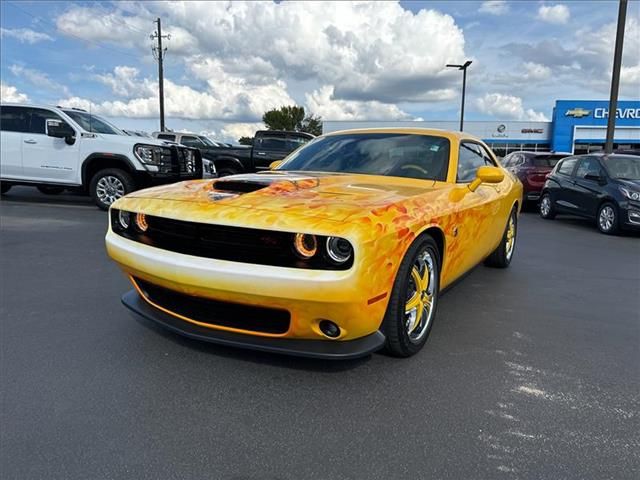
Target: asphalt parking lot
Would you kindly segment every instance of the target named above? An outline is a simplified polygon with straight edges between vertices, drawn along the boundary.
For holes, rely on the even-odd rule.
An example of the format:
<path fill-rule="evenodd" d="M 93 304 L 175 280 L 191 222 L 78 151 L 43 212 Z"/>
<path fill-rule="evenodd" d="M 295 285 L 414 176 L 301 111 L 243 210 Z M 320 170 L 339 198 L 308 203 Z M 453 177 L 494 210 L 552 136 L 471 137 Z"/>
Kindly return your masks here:
<path fill-rule="evenodd" d="M 1 476 L 5 479 L 209 478 L 234 480 L 339 479 L 636 478 L 640 467 L 640 236 L 602 236 L 589 222 L 566 217 L 546 222 L 533 213 L 522 214 L 515 261 L 507 271 L 479 267 L 441 299 L 437 320 L 425 349 L 412 359 L 400 360 L 377 354 L 352 362 L 323 362 L 230 349 L 187 340 L 132 317 L 120 304 L 120 296 L 131 287 L 105 254 L 103 238 L 108 217 L 81 196 L 45 197 L 33 189 L 14 188 L 0 204 L 1 248 Z"/>

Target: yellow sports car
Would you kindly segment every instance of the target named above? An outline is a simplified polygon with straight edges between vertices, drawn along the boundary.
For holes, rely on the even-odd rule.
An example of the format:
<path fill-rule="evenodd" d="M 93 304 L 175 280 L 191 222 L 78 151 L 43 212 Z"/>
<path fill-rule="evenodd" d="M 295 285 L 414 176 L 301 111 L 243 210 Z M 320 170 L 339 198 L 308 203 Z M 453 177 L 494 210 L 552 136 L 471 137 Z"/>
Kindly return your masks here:
<path fill-rule="evenodd" d="M 136 313 L 189 337 L 228 345 L 321 358 L 356 358 L 384 347 L 393 355 L 405 357 L 417 353 L 424 345 L 434 321 L 440 292 L 482 261 L 494 267 L 508 267 L 514 253 L 517 231 L 517 218 L 522 201 L 522 184 L 498 163 L 489 148 L 479 140 L 463 133 L 413 128 L 392 128 L 342 131 L 318 137 L 267 171 L 212 180 L 191 181 L 134 192 L 112 204 L 106 243 L 108 252 L 130 278 L 134 288 L 123 296 L 123 303 Z"/>

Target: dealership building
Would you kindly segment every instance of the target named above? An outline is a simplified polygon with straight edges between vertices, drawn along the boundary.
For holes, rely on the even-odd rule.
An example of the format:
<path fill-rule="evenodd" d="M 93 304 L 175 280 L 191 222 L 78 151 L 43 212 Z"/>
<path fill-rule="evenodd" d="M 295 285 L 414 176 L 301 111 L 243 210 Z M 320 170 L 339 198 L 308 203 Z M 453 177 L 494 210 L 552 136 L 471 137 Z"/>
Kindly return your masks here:
<path fill-rule="evenodd" d="M 494 121 L 465 121 L 464 130 L 468 133 L 480 138 L 491 147 L 498 156 L 502 157 L 513 151 L 552 151 L 579 154 L 601 151 L 605 143 L 608 115 L 608 101 L 582 100 L 557 100 L 553 109 L 552 121 L 546 122 L 500 120 Z M 616 113 L 616 125 L 614 137 L 614 149 L 640 149 L 640 101 L 619 101 Z M 324 120 L 323 125 L 323 134 L 340 130 L 360 128 L 405 127 L 432 128 L 450 130 L 459 130 L 459 121 L 336 121 Z"/>

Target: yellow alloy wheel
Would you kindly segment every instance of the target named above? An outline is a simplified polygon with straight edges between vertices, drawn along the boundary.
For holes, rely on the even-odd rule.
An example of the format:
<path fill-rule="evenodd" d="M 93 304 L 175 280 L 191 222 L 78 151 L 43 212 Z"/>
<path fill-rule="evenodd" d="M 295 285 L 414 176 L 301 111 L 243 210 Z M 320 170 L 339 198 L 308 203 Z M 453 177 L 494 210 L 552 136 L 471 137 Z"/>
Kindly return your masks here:
<path fill-rule="evenodd" d="M 435 275 L 435 262 L 430 252 L 425 249 L 417 257 L 411 269 L 407 294 L 408 297 L 405 304 L 405 328 L 410 341 L 415 343 L 420 341 L 427 331 L 432 319 L 434 311 Z"/>

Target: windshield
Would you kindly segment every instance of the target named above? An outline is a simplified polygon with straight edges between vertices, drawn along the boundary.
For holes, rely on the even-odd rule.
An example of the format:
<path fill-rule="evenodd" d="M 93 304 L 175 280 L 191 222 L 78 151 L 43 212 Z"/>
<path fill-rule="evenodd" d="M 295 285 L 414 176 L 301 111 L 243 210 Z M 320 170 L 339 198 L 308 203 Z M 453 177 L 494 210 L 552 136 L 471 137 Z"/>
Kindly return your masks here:
<path fill-rule="evenodd" d="M 279 169 L 285 170 L 334 172 L 368 174 L 436 180 L 445 180 L 448 168 L 450 144 L 448 138 L 414 134 L 370 133 L 342 134 L 323 137 L 313 140 L 290 155 L 288 159 Z"/>
<path fill-rule="evenodd" d="M 614 156 L 605 157 L 604 162 L 611 177 L 616 179 L 631 180 L 640 180 L 640 157 L 627 155 L 612 155 Z"/>
<path fill-rule="evenodd" d="M 125 135 L 125 133 L 101 118 L 91 114 L 74 110 L 64 110 L 64 113 L 70 117 L 84 129 L 89 132 L 95 133 L 119 135 Z"/>
<path fill-rule="evenodd" d="M 198 136 L 198 137 L 205 145 L 213 147 L 218 147 L 219 145 L 211 140 L 204 136 Z"/>

